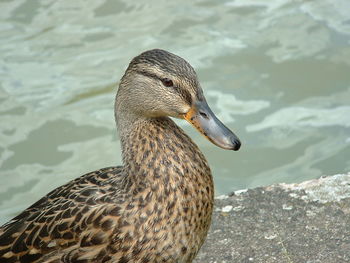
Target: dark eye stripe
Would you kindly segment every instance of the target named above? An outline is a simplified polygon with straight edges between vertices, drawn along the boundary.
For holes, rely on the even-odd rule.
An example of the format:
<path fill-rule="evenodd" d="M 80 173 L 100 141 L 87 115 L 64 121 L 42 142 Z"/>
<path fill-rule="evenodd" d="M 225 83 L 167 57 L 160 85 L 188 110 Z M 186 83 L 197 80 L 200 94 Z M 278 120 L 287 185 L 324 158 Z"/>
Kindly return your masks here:
<path fill-rule="evenodd" d="M 184 89 L 180 90 L 180 93 L 184 99 L 184 100 L 188 102 L 190 106 L 192 103 L 192 97 L 190 93 L 186 90 L 182 90 Z"/>
<path fill-rule="evenodd" d="M 179 93 L 183 98 L 186 101 L 191 105 L 192 103 L 192 97 L 190 93 L 186 90 L 180 88 L 176 86 L 175 87 L 173 82 L 173 89 Z M 156 75 L 146 71 L 137 71 L 137 73 L 138 73 L 145 76 L 162 81 L 163 83 L 163 79 L 161 79 Z"/>
<path fill-rule="evenodd" d="M 137 73 L 139 73 L 141 75 L 149 77 L 154 79 L 158 79 L 159 81 L 159 77 L 154 74 L 144 71 L 137 71 Z"/>

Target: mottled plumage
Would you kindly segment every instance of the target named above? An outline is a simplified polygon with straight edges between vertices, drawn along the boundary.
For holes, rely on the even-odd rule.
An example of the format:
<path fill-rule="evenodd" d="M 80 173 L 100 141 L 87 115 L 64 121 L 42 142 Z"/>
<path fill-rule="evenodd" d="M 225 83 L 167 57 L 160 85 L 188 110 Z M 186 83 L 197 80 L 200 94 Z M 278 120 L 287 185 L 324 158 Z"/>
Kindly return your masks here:
<path fill-rule="evenodd" d="M 239 146 L 239 140 L 226 130 L 221 134 L 210 135 L 211 128 L 199 127 L 196 118 L 200 122 L 211 118 L 211 112 L 201 112 L 202 117 L 188 115 L 196 101 L 206 102 L 193 69 L 184 59 L 162 50 L 152 50 L 143 53 L 132 60 L 121 82 L 116 99 L 116 118 L 122 144 L 123 166 L 105 168 L 82 176 L 54 190 L 0 228 L 0 262 L 120 262 L 191 262 L 204 242 L 210 224 L 213 205 L 213 183 L 211 173 L 207 162 L 198 148 L 192 141 L 168 116 L 188 119 L 209 139 L 221 147 L 237 150 Z M 165 78 L 171 79 L 174 85 L 170 88 L 163 85 Z M 219 133 L 220 129 L 216 128 L 213 133 Z"/>

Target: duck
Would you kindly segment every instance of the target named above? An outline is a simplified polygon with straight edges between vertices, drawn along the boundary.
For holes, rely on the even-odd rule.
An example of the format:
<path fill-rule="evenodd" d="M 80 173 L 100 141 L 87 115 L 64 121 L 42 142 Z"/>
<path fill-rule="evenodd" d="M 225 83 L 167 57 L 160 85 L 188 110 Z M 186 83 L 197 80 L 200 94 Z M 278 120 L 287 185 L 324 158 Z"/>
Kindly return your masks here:
<path fill-rule="evenodd" d="M 212 174 L 206 159 L 198 147 L 186 133 L 176 124 L 172 118 L 182 119 L 188 122 L 213 144 L 224 149 L 237 151 L 242 144 L 237 136 L 217 118 L 208 105 L 194 69 L 187 61 L 176 55 L 161 49 L 153 49 L 144 52 L 132 59 L 120 82 L 115 101 L 115 118 L 120 139 L 123 165 L 104 168 L 85 174 L 50 192 L 0 228 L 0 262 L 5 263 L 13 262 L 82 263 L 122 263 L 133 262 L 137 263 L 156 262 L 183 263 L 192 262 L 205 240 L 210 226 L 214 200 L 214 188 Z"/>

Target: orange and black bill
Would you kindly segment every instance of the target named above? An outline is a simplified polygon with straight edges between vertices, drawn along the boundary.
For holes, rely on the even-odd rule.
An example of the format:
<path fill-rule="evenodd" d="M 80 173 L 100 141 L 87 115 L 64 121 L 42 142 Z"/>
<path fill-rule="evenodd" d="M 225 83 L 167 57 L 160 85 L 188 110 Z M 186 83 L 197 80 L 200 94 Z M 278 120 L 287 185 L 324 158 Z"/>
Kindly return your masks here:
<path fill-rule="evenodd" d="M 237 136 L 220 121 L 211 110 L 205 100 L 201 101 L 197 101 L 188 112 L 184 114 L 184 118 L 190 123 L 202 134 L 210 141 L 216 145 L 222 148 L 236 151 L 240 149 L 241 143 Z"/>

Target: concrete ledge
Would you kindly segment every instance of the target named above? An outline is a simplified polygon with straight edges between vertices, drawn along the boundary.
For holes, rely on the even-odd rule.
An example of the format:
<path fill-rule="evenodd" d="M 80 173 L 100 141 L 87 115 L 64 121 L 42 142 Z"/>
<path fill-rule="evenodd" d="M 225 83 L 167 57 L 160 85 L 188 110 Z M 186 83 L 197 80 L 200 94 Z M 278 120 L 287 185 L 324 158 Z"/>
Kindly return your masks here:
<path fill-rule="evenodd" d="M 281 263 L 341 263 L 350 262 L 350 174 L 338 175 L 326 177 L 297 184 L 281 184 L 234 192 L 228 196 L 222 196 L 217 198 L 211 229 L 207 239 L 195 261 L 206 263 L 242 262 Z"/>

